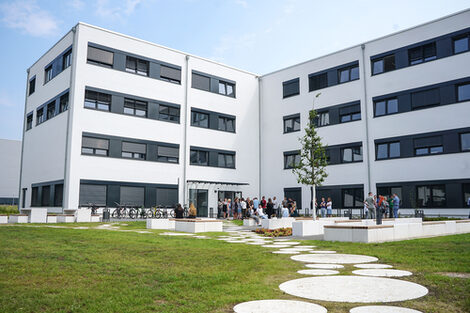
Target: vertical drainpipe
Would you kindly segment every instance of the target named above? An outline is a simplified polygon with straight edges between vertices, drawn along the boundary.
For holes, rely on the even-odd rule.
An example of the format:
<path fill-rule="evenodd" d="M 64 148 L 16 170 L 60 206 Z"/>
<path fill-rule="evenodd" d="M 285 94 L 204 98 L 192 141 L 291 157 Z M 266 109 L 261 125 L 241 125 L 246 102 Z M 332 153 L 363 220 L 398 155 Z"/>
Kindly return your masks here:
<path fill-rule="evenodd" d="M 184 110 L 184 114 L 185 118 L 183 122 L 184 122 L 184 128 L 183 151 L 183 183 L 182 181 L 183 189 L 183 207 L 187 202 L 187 143 L 188 121 L 188 113 L 187 115 L 189 84 L 188 86 L 189 76 L 188 72 L 189 68 L 189 60 L 190 56 L 186 54 L 185 59 L 185 89 Z"/>
<path fill-rule="evenodd" d="M 258 131 L 258 151 L 259 149 L 258 162 L 259 170 L 258 172 L 259 180 L 258 184 L 259 192 L 258 198 L 261 198 L 261 178 L 262 180 L 261 171 L 262 158 L 261 155 L 262 151 L 261 144 L 261 131 L 262 127 L 261 114 L 261 103 L 262 99 L 261 92 L 261 84 L 262 82 L 261 77 L 258 77 L 258 87 L 259 85 L 258 92 Z"/>
<path fill-rule="evenodd" d="M 25 206 L 22 199 L 23 199 L 22 190 L 22 179 L 23 157 L 24 148 L 25 126 L 25 120 L 27 109 L 28 90 L 29 86 L 30 73 L 30 69 L 27 69 L 27 78 L 26 85 L 25 98 L 24 111 L 23 118 L 22 139 L 21 156 L 20 163 L 19 182 L 18 203 L 18 211 L 20 211 L 22 206 Z M 34 114 L 33 112 L 33 116 L 34 118 Z"/>
<path fill-rule="evenodd" d="M 370 156 L 369 133 L 369 122 L 368 109 L 367 86 L 366 82 L 365 49 L 365 44 L 361 44 L 362 59 L 362 63 L 363 77 L 362 82 L 363 80 L 364 96 L 364 104 L 365 112 L 364 110 L 365 120 L 365 126 L 366 134 L 365 149 L 367 156 L 367 181 L 369 190 L 368 191 L 364 190 L 366 194 L 370 191 L 372 191 L 371 181 L 370 160 Z"/>
<path fill-rule="evenodd" d="M 70 182 L 70 170 L 69 166 L 71 153 L 70 143 L 71 139 L 71 129 L 73 124 L 72 113 L 75 95 L 75 78 L 74 73 L 76 72 L 77 60 L 78 45 L 77 40 L 78 39 L 76 34 L 77 26 L 74 26 L 72 29 L 73 34 L 72 55 L 72 65 L 70 71 L 70 77 L 69 100 L 69 106 L 67 112 L 67 120 L 65 146 L 64 176 L 63 200 L 67 199 L 67 201 L 63 201 L 62 206 L 62 212 L 64 211 L 65 205 L 69 206 Z"/>

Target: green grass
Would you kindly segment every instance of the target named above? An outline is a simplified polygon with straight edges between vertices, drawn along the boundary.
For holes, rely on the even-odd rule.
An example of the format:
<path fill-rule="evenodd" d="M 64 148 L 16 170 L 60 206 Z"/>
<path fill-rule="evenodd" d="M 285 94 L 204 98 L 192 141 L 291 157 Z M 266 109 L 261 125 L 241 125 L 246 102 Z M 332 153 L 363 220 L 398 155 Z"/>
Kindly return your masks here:
<path fill-rule="evenodd" d="M 163 231 L 155 231 L 151 234 L 90 229 L 83 230 L 40 227 L 2 226 L 0 230 L 0 312 L 201 312 L 232 312 L 233 305 L 246 301 L 272 298 L 299 299 L 283 294 L 277 285 L 288 280 L 305 276 L 295 273 L 304 268 L 303 264 L 289 260 L 289 256 L 271 254 L 270 250 L 251 245 L 231 244 L 221 241 L 156 235 Z M 440 272 L 470 272 L 470 234 L 461 235 L 379 244 L 359 244 L 304 241 L 321 249 L 331 249 L 339 252 L 371 255 L 379 257 L 379 262 L 394 265 L 396 269 L 410 270 L 415 274 L 405 279 L 425 285 L 431 293 L 423 298 L 392 304 L 420 310 L 427 313 L 442 312 L 470 312 L 470 279 L 445 277 Z M 315 301 L 334 313 L 347 312 L 356 305 Z M 127 230 L 145 229 L 145 222 L 122 222 L 114 225 Z M 341 274 L 350 274 L 353 266 L 347 266 Z M 95 226 L 98 224 L 81 224 L 77 226 Z M 78 224 L 63 224 L 75 228 Z"/>
<path fill-rule="evenodd" d="M 13 214 L 17 214 L 19 213 L 18 208 L 16 205 L 0 205 L 0 214 L 5 214 L 9 215 Z"/>

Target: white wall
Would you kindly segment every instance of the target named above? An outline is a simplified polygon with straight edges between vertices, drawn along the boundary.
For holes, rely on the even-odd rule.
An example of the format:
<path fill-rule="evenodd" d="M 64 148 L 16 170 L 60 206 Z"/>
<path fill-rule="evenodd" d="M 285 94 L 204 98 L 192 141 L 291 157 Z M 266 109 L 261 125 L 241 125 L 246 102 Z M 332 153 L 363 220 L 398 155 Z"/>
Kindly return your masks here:
<path fill-rule="evenodd" d="M 13 140 L 0 139 L 0 198 L 19 198 L 19 175 L 20 171 L 21 149 L 21 141 Z"/>

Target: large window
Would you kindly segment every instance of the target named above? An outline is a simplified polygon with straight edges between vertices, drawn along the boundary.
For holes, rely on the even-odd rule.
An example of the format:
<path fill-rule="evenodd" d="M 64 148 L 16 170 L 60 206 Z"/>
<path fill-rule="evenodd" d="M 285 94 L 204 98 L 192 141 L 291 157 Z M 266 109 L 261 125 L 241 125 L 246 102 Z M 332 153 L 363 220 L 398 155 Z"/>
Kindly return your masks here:
<path fill-rule="evenodd" d="M 462 101 L 466 101 L 470 100 L 470 83 L 466 83 L 468 84 L 459 85 L 457 88 L 457 98 L 459 102 Z"/>
<path fill-rule="evenodd" d="M 352 121 L 360 120 L 361 118 L 361 111 L 360 104 L 356 104 L 358 105 L 355 105 L 344 107 L 339 110 L 340 118 L 340 123 L 344 123 Z"/>
<path fill-rule="evenodd" d="M 362 146 L 355 146 L 357 147 L 352 147 L 342 148 L 341 151 L 341 161 L 342 163 L 361 162 L 363 161 L 363 155 Z"/>
<path fill-rule="evenodd" d="M 54 186 L 54 206 L 57 207 L 62 207 L 63 203 L 63 184 L 58 184 Z"/>
<path fill-rule="evenodd" d="M 373 75 L 385 72 L 391 71 L 396 69 L 395 59 L 395 55 L 391 55 L 378 59 L 372 61 L 372 73 Z"/>
<path fill-rule="evenodd" d="M 283 98 L 291 97 L 292 96 L 297 95 L 300 93 L 299 84 L 300 86 L 299 79 L 300 78 L 297 78 L 292 80 L 283 82 Z"/>
<path fill-rule="evenodd" d="M 163 146 L 158 146 L 157 149 L 157 160 L 161 162 L 176 163 L 178 163 L 179 159 L 179 148 L 177 147 Z"/>
<path fill-rule="evenodd" d="M 108 67 L 113 67 L 114 53 L 112 52 L 97 48 L 89 46 L 88 45 L 87 57 L 87 61 L 91 63 Z"/>
<path fill-rule="evenodd" d="M 425 207 L 431 208 L 435 207 L 437 208 L 446 206 L 446 194 L 445 185 L 427 185 L 425 186 L 417 186 L 417 207 L 427 208 Z"/>
<path fill-rule="evenodd" d="M 453 48 L 454 54 L 459 54 L 457 53 L 465 52 L 469 50 L 469 34 L 465 34 L 465 35 L 457 37 L 453 39 Z"/>
<path fill-rule="evenodd" d="M 359 65 L 356 64 L 356 65 L 344 68 L 339 69 L 338 72 L 338 79 L 339 83 L 343 83 L 359 79 Z"/>
<path fill-rule="evenodd" d="M 460 134 L 460 147 L 461 151 L 470 151 L 470 133 L 464 133 Z"/>
<path fill-rule="evenodd" d="M 27 117 L 26 124 L 26 130 L 30 130 L 32 128 L 33 120 L 33 114 L 29 114 Z"/>
<path fill-rule="evenodd" d="M 144 76 L 148 76 L 149 72 L 149 62 L 144 60 L 133 57 L 127 56 L 126 59 L 126 71 L 129 72 L 138 74 Z"/>
<path fill-rule="evenodd" d="M 375 112 L 374 112 L 376 117 L 379 116 L 387 115 L 391 114 L 398 113 L 398 102 L 397 98 L 391 98 L 389 99 L 377 101 L 374 103 L 375 107 Z"/>
<path fill-rule="evenodd" d="M 42 207 L 49 206 L 50 206 L 51 188 L 49 185 L 44 185 L 46 186 L 42 186 L 41 204 Z"/>
<path fill-rule="evenodd" d="M 395 186 L 391 187 L 387 186 L 382 186 L 384 187 L 377 187 L 377 194 L 380 195 L 388 197 L 392 197 L 393 195 L 394 194 L 398 194 L 397 195 L 402 201 L 402 187 L 400 186 Z"/>
<path fill-rule="evenodd" d="M 443 153 L 443 151 L 442 136 L 433 136 L 435 137 L 419 138 L 414 140 L 414 146 L 415 156 L 419 156 L 433 154 L 438 154 Z"/>
<path fill-rule="evenodd" d="M 107 156 L 108 156 L 109 146 L 109 140 L 106 139 L 89 137 L 84 136 L 82 139 L 82 154 L 92 155 Z"/>
<path fill-rule="evenodd" d="M 441 104 L 440 103 L 440 93 L 439 88 L 432 88 L 434 89 L 430 89 L 422 91 L 411 93 L 411 100 L 412 108 L 413 110 Z"/>
<path fill-rule="evenodd" d="M 385 143 L 377 144 L 376 149 L 377 156 L 376 157 L 378 160 L 383 159 L 387 159 L 396 158 L 400 157 L 400 143 L 398 142 L 392 142 L 390 143 Z"/>
<path fill-rule="evenodd" d="M 67 110 L 69 105 L 69 94 L 67 91 L 67 93 L 63 95 L 60 97 L 59 108 L 59 113 L 61 113 Z"/>
<path fill-rule="evenodd" d="M 181 81 L 181 69 L 179 69 L 162 65 L 160 65 L 160 78 L 173 83 L 180 83 Z"/>
<path fill-rule="evenodd" d="M 79 206 L 88 206 L 92 204 L 100 206 L 106 206 L 107 190 L 107 186 L 105 185 L 83 184 L 80 184 L 79 195 Z"/>
<path fill-rule="evenodd" d="M 110 111 L 111 103 L 111 95 L 94 91 L 86 90 L 85 95 L 85 102 L 84 107 L 87 108 L 101 110 L 106 111 Z"/>
<path fill-rule="evenodd" d="M 194 126 L 206 128 L 209 128 L 209 114 L 204 113 L 195 111 L 192 111 L 191 114 L 191 125 Z"/>
<path fill-rule="evenodd" d="M 317 75 L 309 76 L 309 91 L 312 91 L 328 87 L 328 77 L 327 73 L 323 73 Z"/>
<path fill-rule="evenodd" d="M 433 60 L 437 59 L 436 58 L 436 46 L 435 42 L 428 44 L 414 48 L 408 50 L 409 62 L 410 65 L 413 65 Z"/>
<path fill-rule="evenodd" d="M 288 133 L 293 132 L 300 131 L 300 115 L 296 116 L 287 118 L 284 118 L 284 133 Z"/>
<path fill-rule="evenodd" d="M 53 101 L 48 104 L 47 105 L 47 112 L 46 119 L 48 120 L 55 116 L 55 101 Z"/>
<path fill-rule="evenodd" d="M 158 119 L 161 120 L 166 120 L 170 121 L 179 122 L 180 116 L 180 109 L 178 108 L 160 104 L 159 107 L 159 112 Z"/>
<path fill-rule="evenodd" d="M 348 188 L 346 189 L 342 189 L 342 204 L 343 208 L 362 208 L 364 207 L 363 200 L 364 202 L 363 188 Z"/>
<path fill-rule="evenodd" d="M 35 91 L 35 87 L 36 79 L 35 77 L 29 81 L 29 95 L 33 94 Z"/>
<path fill-rule="evenodd" d="M 210 91 L 210 81 L 211 81 L 210 77 L 209 77 L 194 73 L 192 73 L 192 87 L 198 89 L 209 91 Z"/>
<path fill-rule="evenodd" d="M 226 95 L 231 97 L 235 97 L 235 84 L 228 82 L 223 81 L 219 81 L 219 88 L 218 90 L 219 94 Z"/>
<path fill-rule="evenodd" d="M 218 156 L 218 167 L 229 168 L 235 168 L 235 164 L 234 159 L 236 157 L 232 154 L 219 153 Z"/>
<path fill-rule="evenodd" d="M 124 114 L 133 115 L 142 117 L 146 117 L 147 115 L 147 102 L 131 99 L 126 98 L 124 104 Z"/>
<path fill-rule="evenodd" d="M 122 153 L 121 153 L 123 158 L 128 158 L 145 160 L 146 158 L 146 144 L 127 142 L 122 142 Z"/>
<path fill-rule="evenodd" d="M 220 116 L 218 118 L 218 130 L 230 132 L 235 132 L 235 119 L 230 117 Z"/>
<path fill-rule="evenodd" d="M 143 187 L 124 186 L 120 186 L 120 204 L 129 206 L 140 207 L 144 206 L 145 198 L 145 188 Z"/>
<path fill-rule="evenodd" d="M 70 66 L 71 65 L 72 57 L 72 50 L 70 50 L 64 54 L 62 58 L 62 70 L 64 70 Z"/>
<path fill-rule="evenodd" d="M 49 82 L 53 77 L 53 69 L 52 64 L 46 68 L 45 71 L 45 83 Z"/>
<path fill-rule="evenodd" d="M 300 151 L 295 151 L 297 152 L 292 152 L 284 153 L 284 169 L 291 169 L 299 165 L 300 163 L 301 158 L 300 157 Z"/>
<path fill-rule="evenodd" d="M 199 150 L 193 149 L 191 149 L 190 152 L 190 164 L 193 165 L 200 165 L 207 166 L 208 164 L 208 151 Z"/>
<path fill-rule="evenodd" d="M 470 208 L 470 184 L 463 184 L 462 189 L 463 187 L 463 198 L 464 206 L 465 206 Z"/>
<path fill-rule="evenodd" d="M 317 127 L 326 126 L 330 124 L 329 117 L 329 112 L 319 112 L 317 118 Z"/>
<path fill-rule="evenodd" d="M 36 113 L 36 125 L 38 125 L 42 123 L 46 120 L 46 117 L 44 111 L 44 107 L 39 109 L 38 109 Z"/>
<path fill-rule="evenodd" d="M 38 192 L 39 188 L 40 187 L 32 187 L 31 198 L 31 205 L 32 207 L 36 207 L 40 206 L 40 202 L 38 198 L 39 194 Z"/>

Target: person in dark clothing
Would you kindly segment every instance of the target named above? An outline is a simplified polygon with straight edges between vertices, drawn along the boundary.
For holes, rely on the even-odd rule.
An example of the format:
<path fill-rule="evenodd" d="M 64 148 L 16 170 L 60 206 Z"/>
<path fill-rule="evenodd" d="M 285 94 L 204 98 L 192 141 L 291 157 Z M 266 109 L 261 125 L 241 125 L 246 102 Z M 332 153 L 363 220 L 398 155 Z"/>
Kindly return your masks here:
<path fill-rule="evenodd" d="M 269 198 L 266 206 L 266 214 L 268 215 L 268 219 L 272 219 L 271 218 L 274 213 L 274 205 L 271 198 Z"/>
<path fill-rule="evenodd" d="M 182 206 L 178 203 L 176 208 L 175 211 L 175 218 L 179 219 L 184 217 L 184 210 Z"/>

